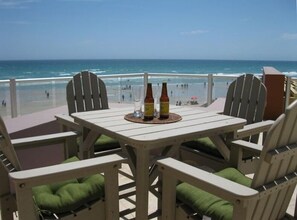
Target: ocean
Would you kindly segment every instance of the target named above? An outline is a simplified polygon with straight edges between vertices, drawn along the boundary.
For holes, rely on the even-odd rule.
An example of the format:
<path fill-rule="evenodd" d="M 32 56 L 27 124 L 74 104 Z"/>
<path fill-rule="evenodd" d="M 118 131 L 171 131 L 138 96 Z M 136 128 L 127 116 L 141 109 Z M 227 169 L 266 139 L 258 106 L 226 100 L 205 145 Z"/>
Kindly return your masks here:
<path fill-rule="evenodd" d="M 88 70 L 99 75 L 107 75 L 135 73 L 151 73 L 190 74 L 215 74 L 222 75 L 227 74 L 240 75 L 246 73 L 261 74 L 263 66 L 271 66 L 288 75 L 297 76 L 297 61 L 251 61 L 229 60 L 142 60 L 54 60 L 0 61 L 0 100 L 3 104 L 0 107 L 0 114 L 3 116 L 10 116 L 12 103 L 10 101 L 10 87 L 6 80 L 11 79 L 43 78 L 60 77 L 70 77 L 83 70 Z M 46 82 L 17 82 L 16 89 L 17 114 L 22 115 L 59 106 L 66 104 L 65 86 L 69 79 L 61 81 L 50 80 Z M 153 84 L 154 93 L 156 99 L 160 91 L 160 85 L 163 80 L 168 81 L 168 92 L 170 95 L 170 103 L 173 104 L 189 105 L 194 97 L 198 104 L 202 105 L 207 101 L 208 97 L 207 77 L 197 78 L 164 76 L 160 77 L 153 76 L 149 79 Z M 128 77 L 104 78 L 107 89 L 108 97 L 109 102 L 118 103 L 132 103 L 132 87 L 144 85 L 141 77 Z M 212 99 L 214 99 L 225 96 L 229 83 L 233 79 L 225 79 L 216 78 L 214 82 Z"/>
<path fill-rule="evenodd" d="M 211 73 L 216 74 L 238 74 L 249 73 L 258 74 L 262 73 L 263 66 L 271 66 L 286 74 L 297 75 L 297 61 L 254 61 L 232 60 L 156 60 L 152 59 L 144 60 L 126 59 L 128 60 L 37 60 L 15 61 L 0 61 L 0 80 L 15 78 L 17 79 L 34 78 L 61 77 L 70 76 L 83 70 L 88 70 L 100 75 L 135 73 L 142 73 L 146 72 L 151 73 L 180 73 L 203 74 L 207 74 Z"/>

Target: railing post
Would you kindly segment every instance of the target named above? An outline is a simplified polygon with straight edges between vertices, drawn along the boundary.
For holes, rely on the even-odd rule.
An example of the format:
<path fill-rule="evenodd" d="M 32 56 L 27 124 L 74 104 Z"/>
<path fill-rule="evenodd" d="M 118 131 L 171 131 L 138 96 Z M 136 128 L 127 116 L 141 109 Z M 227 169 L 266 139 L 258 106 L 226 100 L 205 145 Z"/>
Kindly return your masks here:
<path fill-rule="evenodd" d="M 14 79 L 10 79 L 10 95 L 11 111 L 11 116 L 12 118 L 17 117 L 17 99 L 16 84 L 16 80 Z"/>
<path fill-rule="evenodd" d="M 207 100 L 207 105 L 210 105 L 212 103 L 212 99 L 213 85 L 213 74 L 208 74 L 208 85 Z"/>
<path fill-rule="evenodd" d="M 285 99 L 285 108 L 287 108 L 289 104 L 290 98 L 290 89 L 291 85 L 292 77 L 288 76 L 285 78 L 287 78 L 286 82 L 286 86 Z"/>
<path fill-rule="evenodd" d="M 144 73 L 144 95 L 145 97 L 146 91 L 148 80 L 148 73 Z"/>

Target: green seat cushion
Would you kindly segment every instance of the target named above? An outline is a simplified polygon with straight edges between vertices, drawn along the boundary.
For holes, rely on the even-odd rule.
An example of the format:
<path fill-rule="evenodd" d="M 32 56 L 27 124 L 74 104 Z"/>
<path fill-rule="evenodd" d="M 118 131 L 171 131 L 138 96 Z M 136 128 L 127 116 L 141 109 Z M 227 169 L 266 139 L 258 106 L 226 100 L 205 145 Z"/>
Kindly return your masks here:
<path fill-rule="evenodd" d="M 194 149 L 204 153 L 212 155 L 216 157 L 224 159 L 220 153 L 217 149 L 217 148 L 212 141 L 207 137 L 203 137 L 205 138 L 198 138 L 191 141 L 185 142 L 181 145 L 183 145 L 192 149 Z"/>
<path fill-rule="evenodd" d="M 94 146 L 94 151 L 97 152 L 113 149 L 118 148 L 120 148 L 120 145 L 118 141 L 105 135 L 101 135 L 100 138 L 98 138 Z"/>
<path fill-rule="evenodd" d="M 211 155 L 217 158 L 224 159 L 220 152 L 217 149 L 216 145 L 212 142 L 210 138 L 206 137 L 202 138 L 198 138 L 191 141 L 185 142 L 181 145 L 184 145 L 185 146 L 203 153 Z M 255 157 L 255 153 L 248 151 L 244 151 L 243 154 L 243 160 L 251 159 L 254 155 Z"/>
<path fill-rule="evenodd" d="M 182 202 L 191 208 L 196 212 L 201 215 L 205 215 L 218 220 L 231 220 L 233 211 L 233 205 L 229 202 L 209 193 L 191 185 L 187 183 L 181 183 L 176 187 L 177 193 L 176 195 L 178 200 Z M 215 173 L 217 175 L 238 183 L 246 186 L 250 187 L 253 180 L 247 177 L 239 171 L 233 168 L 227 168 L 219 172 Z"/>
<path fill-rule="evenodd" d="M 32 189 L 33 193 L 34 200 L 38 208 L 41 212 L 48 213 L 62 213 L 77 209 L 85 203 L 102 198 L 104 195 L 104 177 L 98 173 L 94 175 L 77 179 L 73 179 L 57 183 L 50 184 L 46 185 L 37 186 Z M 76 157 L 73 157 L 63 162 L 63 163 L 67 163 L 76 161 L 80 160 Z"/>

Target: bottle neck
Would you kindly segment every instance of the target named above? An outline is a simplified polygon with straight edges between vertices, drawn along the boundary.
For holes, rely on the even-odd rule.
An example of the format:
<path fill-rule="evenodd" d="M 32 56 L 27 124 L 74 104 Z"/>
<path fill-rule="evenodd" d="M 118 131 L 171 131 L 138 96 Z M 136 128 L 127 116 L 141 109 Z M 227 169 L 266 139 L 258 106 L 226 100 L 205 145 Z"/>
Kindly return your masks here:
<path fill-rule="evenodd" d="M 168 96 L 167 93 L 167 83 L 163 83 L 162 86 L 162 92 L 161 96 L 163 97 L 167 97 Z"/>
<path fill-rule="evenodd" d="M 152 92 L 152 87 L 151 83 L 148 83 L 147 86 L 147 90 L 146 97 L 149 98 L 153 97 Z"/>

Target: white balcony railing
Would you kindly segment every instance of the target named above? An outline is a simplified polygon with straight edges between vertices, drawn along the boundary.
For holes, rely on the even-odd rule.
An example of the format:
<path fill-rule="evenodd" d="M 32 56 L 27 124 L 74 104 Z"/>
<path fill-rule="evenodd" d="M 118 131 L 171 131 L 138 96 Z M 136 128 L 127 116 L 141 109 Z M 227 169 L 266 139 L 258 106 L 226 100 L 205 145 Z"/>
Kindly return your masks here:
<path fill-rule="evenodd" d="M 160 91 L 160 86 L 163 80 L 168 81 L 168 91 L 171 104 L 180 104 L 182 105 L 193 104 L 192 99 L 197 99 L 199 105 L 208 105 L 215 99 L 219 97 L 224 97 L 227 91 L 229 83 L 235 79 L 238 75 L 196 74 L 192 74 L 148 73 L 136 73 L 132 74 L 101 75 L 100 78 L 102 78 L 106 84 L 109 102 L 125 103 L 132 102 L 132 92 L 131 88 L 134 86 L 144 85 L 144 90 L 148 81 L 153 82 L 153 91 L 157 98 Z M 2 106 L 0 109 L 0 114 L 3 116 L 14 117 L 47 109 L 59 106 L 66 105 L 66 84 L 72 77 L 59 77 L 55 78 L 42 78 L 20 79 L 0 80 L 0 101 L 2 101 Z M 288 96 L 285 103 L 289 100 Z M 286 93 L 289 95 L 289 89 Z"/>

